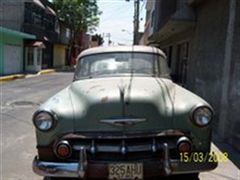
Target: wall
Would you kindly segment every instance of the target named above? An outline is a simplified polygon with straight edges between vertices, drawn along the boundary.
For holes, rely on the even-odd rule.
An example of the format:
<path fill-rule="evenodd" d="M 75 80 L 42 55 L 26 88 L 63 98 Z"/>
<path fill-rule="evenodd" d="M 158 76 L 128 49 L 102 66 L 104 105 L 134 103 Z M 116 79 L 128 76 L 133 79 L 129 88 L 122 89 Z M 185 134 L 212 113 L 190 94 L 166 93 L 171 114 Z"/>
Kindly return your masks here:
<path fill-rule="evenodd" d="M 24 18 L 24 4 L 23 0 L 5 0 L 0 0 L 0 26 L 2 26 L 13 30 L 20 31 L 22 30 L 22 25 Z"/>
<path fill-rule="evenodd" d="M 61 67 L 65 65 L 66 48 L 66 46 L 62 45 L 56 45 L 58 44 L 54 45 L 54 53 L 53 58 L 54 56 L 53 65 L 55 67 Z"/>
<path fill-rule="evenodd" d="M 240 26 L 240 0 L 212 0 L 202 2 L 195 8 L 197 17 L 195 27 L 170 37 L 167 39 L 159 43 L 161 49 L 172 46 L 172 70 L 175 71 L 177 62 L 177 45 L 182 42 L 188 41 L 190 46 L 189 48 L 190 56 L 188 64 L 186 87 L 195 93 L 207 100 L 213 107 L 215 111 L 214 126 L 214 130 L 226 140 L 239 150 L 240 150 L 240 144 L 235 142 L 240 142 L 240 121 L 239 117 L 240 97 Z M 230 12 L 230 2 L 236 2 L 236 13 L 233 28 L 233 39 L 232 48 L 229 43 L 229 27 L 232 12 L 232 8 Z M 227 106 L 223 106 L 223 95 L 226 95 Z M 226 64 L 230 63 L 230 71 L 227 70 Z M 230 53 L 226 52 L 229 47 L 230 49 Z M 226 58 L 228 54 L 232 55 L 228 58 Z M 224 118 L 222 118 L 222 114 L 226 114 Z M 224 83 L 226 80 L 227 76 L 228 82 Z"/>
<path fill-rule="evenodd" d="M 226 33 L 228 22 L 228 14 L 229 0 L 223 0 L 219 1 L 215 0 L 211 0 L 203 4 L 197 8 L 197 12 L 198 16 L 197 21 L 196 28 L 193 39 L 193 45 L 190 57 L 190 65 L 189 72 L 188 87 L 208 101 L 214 108 L 216 115 L 215 124 L 218 124 L 218 119 L 220 111 L 221 98 L 223 65 L 225 49 L 226 37 Z M 214 127 L 217 129 L 217 126 Z"/>
<path fill-rule="evenodd" d="M 3 75 L 4 69 L 4 45 L 17 45 L 23 47 L 23 39 L 21 38 L 19 38 L 5 34 L 4 35 L 1 31 L 0 34 L 1 34 L 0 39 L 0 75 Z M 23 48 L 21 54 L 21 64 L 23 64 Z"/>
<path fill-rule="evenodd" d="M 228 96 L 228 106 L 227 117 L 228 121 L 226 121 L 225 126 L 226 129 L 230 129 L 227 133 L 227 140 L 240 151 L 240 144 L 235 142 L 240 142 L 240 121 L 239 117 L 240 97 L 240 46 L 240 25 L 239 27 L 240 21 L 240 1 L 238 0 L 235 2 L 237 3 L 236 10 L 235 22 L 234 33 L 233 39 L 234 39 L 232 47 L 232 57 L 230 73 L 230 80 Z"/>

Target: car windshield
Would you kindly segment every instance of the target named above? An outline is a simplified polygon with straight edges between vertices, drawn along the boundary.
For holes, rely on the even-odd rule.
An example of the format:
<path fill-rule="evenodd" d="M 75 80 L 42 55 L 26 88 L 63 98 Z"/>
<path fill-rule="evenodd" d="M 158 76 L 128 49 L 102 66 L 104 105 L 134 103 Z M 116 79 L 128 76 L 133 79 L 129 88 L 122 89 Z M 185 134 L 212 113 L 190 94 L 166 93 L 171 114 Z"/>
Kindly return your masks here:
<path fill-rule="evenodd" d="M 104 53 L 91 55 L 83 57 L 78 60 L 77 67 L 75 74 L 75 79 L 90 78 L 98 77 L 103 76 L 116 76 L 127 75 L 131 74 L 132 75 L 151 76 L 168 75 L 169 71 L 165 60 L 162 56 L 156 54 L 144 53 L 128 53 Z"/>

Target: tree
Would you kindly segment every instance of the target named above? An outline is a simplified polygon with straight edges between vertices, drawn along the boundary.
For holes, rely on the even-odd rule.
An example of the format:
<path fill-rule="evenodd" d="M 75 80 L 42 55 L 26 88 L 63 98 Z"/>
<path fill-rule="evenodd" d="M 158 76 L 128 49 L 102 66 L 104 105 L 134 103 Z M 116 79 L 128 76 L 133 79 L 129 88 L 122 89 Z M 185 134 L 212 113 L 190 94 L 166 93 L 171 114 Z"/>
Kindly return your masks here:
<path fill-rule="evenodd" d="M 99 17 L 97 16 L 101 14 L 98 8 L 96 0 L 53 0 L 53 3 L 58 16 L 60 20 L 64 21 L 74 32 L 89 31 L 94 31 L 99 22 Z"/>
<path fill-rule="evenodd" d="M 96 34 L 92 36 L 92 41 L 97 41 L 98 43 L 98 45 L 102 45 L 104 42 L 104 40 L 102 36 L 98 34 Z"/>
<path fill-rule="evenodd" d="M 72 55 L 72 53 L 77 33 L 78 34 L 79 34 L 87 32 L 87 31 L 92 32 L 95 30 L 98 25 L 99 21 L 99 16 L 101 13 L 99 10 L 97 3 L 97 0 L 53 0 L 54 7 L 56 11 L 58 18 L 62 21 L 70 28 L 71 32 L 70 49 Z"/>

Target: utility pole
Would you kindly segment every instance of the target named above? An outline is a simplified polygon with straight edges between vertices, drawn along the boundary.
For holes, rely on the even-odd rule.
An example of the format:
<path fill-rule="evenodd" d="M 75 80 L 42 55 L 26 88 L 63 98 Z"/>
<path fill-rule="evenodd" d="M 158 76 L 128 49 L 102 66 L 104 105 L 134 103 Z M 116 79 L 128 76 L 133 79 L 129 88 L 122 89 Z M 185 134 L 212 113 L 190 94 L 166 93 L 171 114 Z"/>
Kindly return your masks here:
<path fill-rule="evenodd" d="M 134 30 L 133 31 L 133 45 L 137 45 L 138 43 L 138 38 L 139 32 L 138 34 L 139 30 L 139 14 L 140 8 L 139 10 L 140 6 L 140 0 L 133 0 L 134 4 L 134 13 L 133 20 L 134 18 L 133 22 L 133 26 Z M 128 2 L 131 0 L 125 0 Z"/>
<path fill-rule="evenodd" d="M 103 38 L 107 37 L 108 39 L 108 45 L 109 47 L 112 42 L 110 39 L 111 39 L 111 33 L 103 33 Z"/>
<path fill-rule="evenodd" d="M 133 43 L 134 45 L 138 44 L 139 27 L 139 14 L 140 0 L 134 0 L 134 22 L 133 20 L 134 25 L 133 28 L 134 26 L 133 39 Z"/>

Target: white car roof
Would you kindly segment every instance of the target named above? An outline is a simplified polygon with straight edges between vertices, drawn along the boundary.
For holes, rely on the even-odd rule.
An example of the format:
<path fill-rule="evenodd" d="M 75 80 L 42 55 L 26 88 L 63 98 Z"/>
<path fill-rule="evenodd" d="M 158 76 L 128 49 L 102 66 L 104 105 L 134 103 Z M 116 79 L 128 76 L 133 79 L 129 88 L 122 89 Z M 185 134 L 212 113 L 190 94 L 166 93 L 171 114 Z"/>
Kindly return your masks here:
<path fill-rule="evenodd" d="M 102 53 L 117 52 L 136 52 L 151 53 L 158 54 L 164 57 L 166 57 L 162 50 L 159 49 L 155 47 L 147 46 L 133 45 L 135 46 L 116 46 L 102 47 L 98 47 L 90 48 L 85 50 L 80 53 L 77 59 L 78 59 L 84 56 L 96 54 Z"/>

